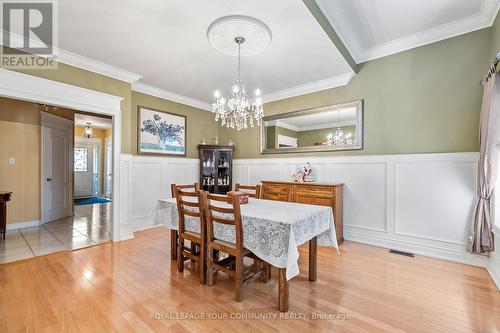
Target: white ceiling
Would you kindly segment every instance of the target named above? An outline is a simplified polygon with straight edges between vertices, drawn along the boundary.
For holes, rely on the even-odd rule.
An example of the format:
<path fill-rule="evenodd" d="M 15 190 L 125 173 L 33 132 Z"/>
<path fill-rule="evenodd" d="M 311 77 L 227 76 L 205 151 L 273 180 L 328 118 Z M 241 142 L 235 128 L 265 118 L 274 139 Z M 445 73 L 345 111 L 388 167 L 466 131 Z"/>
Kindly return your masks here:
<path fill-rule="evenodd" d="M 500 0 L 316 0 L 318 5 L 348 49 L 355 60 L 359 63 L 427 44 L 490 26 L 495 18 L 499 8 Z"/>
<path fill-rule="evenodd" d="M 276 126 L 290 129 L 296 131 L 307 131 L 317 129 L 329 128 L 343 126 L 355 125 L 356 121 L 356 113 L 357 109 L 353 107 L 346 108 L 337 110 L 325 111 L 318 113 L 287 118 L 281 119 L 274 121 L 269 121 L 264 124 L 267 126 Z"/>
<path fill-rule="evenodd" d="M 264 22 L 272 31 L 273 39 L 268 48 L 258 55 L 242 58 L 242 75 L 250 92 L 259 87 L 266 101 L 282 98 L 346 84 L 354 73 L 301 0 L 213 0 L 209 1 L 189 0 L 153 0 L 145 1 L 121 0 L 65 0 L 59 2 L 59 48 L 141 75 L 141 84 L 134 84 L 135 90 L 153 93 L 201 107 L 213 102 L 213 93 L 216 88 L 222 92 L 229 90 L 236 76 L 236 58 L 219 52 L 213 48 L 207 39 L 207 29 L 213 21 L 223 16 L 236 14 L 252 16 Z"/>
<path fill-rule="evenodd" d="M 110 119 L 97 117 L 88 115 L 80 114 L 75 114 L 74 120 L 76 128 L 77 127 L 85 127 L 86 123 L 91 123 L 92 127 L 98 129 L 107 129 L 112 128 L 112 120 Z"/>

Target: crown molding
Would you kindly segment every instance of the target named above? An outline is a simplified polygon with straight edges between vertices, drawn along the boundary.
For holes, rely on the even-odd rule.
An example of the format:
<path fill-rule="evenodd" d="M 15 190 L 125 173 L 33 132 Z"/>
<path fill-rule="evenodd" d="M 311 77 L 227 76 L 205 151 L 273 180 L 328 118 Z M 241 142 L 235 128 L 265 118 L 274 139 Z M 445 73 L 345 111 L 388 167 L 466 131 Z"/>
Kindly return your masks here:
<path fill-rule="evenodd" d="M 167 100 L 190 106 L 207 111 L 211 111 L 211 104 L 195 99 L 169 91 L 152 86 L 144 83 L 138 82 L 133 82 L 132 85 L 132 91 L 138 92 L 153 96 Z"/>
<path fill-rule="evenodd" d="M 359 40 L 352 29 L 348 29 L 339 37 L 353 57 L 357 64 L 373 60 L 405 51 L 422 46 L 440 41 L 485 28 L 492 26 L 494 22 L 500 7 L 500 0 L 485 0 L 482 4 L 479 12 L 475 15 L 467 17 L 428 29 L 424 30 L 396 39 L 370 47 L 365 48 Z M 349 25 L 349 21 L 334 22 L 326 13 L 321 3 L 318 3 L 319 7 L 330 23 L 336 32 L 341 30 L 337 27 L 342 24 Z"/>
<path fill-rule="evenodd" d="M 349 73 L 343 74 L 325 79 L 304 84 L 281 90 L 264 95 L 263 98 L 264 103 L 267 103 L 288 98 L 307 94 L 319 91 L 347 85 L 355 75 L 354 71 Z"/>
<path fill-rule="evenodd" d="M 356 57 L 359 62 L 365 62 L 408 50 L 447 39 L 489 27 L 493 24 L 499 9 L 500 4 L 500 0 L 492 0 L 482 3 L 481 10 L 478 14 L 459 20 L 455 21 L 432 28 L 381 44 L 364 50 L 358 53 Z"/>
<path fill-rule="evenodd" d="M 89 58 L 55 47 L 54 48 L 54 54 L 57 62 L 62 63 L 112 78 L 130 83 L 137 81 L 143 76 L 123 69 L 106 64 L 93 59 Z M 24 41 L 25 37 L 9 32 L 11 40 L 19 42 Z M 31 38 L 30 43 L 34 45 L 44 46 L 45 45 Z M 3 39 L 3 30 L 0 29 L 0 35 Z"/>
<path fill-rule="evenodd" d="M 134 83 L 142 78 L 142 75 L 128 71 L 79 55 L 62 49 L 57 49 L 57 61 L 71 66 L 76 67 L 99 74 L 130 83 Z"/>

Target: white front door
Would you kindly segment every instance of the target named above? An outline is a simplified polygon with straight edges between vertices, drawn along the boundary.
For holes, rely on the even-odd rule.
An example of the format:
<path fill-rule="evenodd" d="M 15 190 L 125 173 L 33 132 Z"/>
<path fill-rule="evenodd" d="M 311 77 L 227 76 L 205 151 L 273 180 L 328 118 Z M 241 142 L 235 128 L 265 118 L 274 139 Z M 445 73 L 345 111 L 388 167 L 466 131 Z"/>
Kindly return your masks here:
<path fill-rule="evenodd" d="M 91 144 L 80 143 L 76 142 L 74 150 L 74 165 L 75 197 L 89 197 L 93 195 L 93 145 Z"/>
<path fill-rule="evenodd" d="M 68 154 L 70 150 L 71 138 L 71 133 L 67 130 L 45 127 L 43 131 L 43 138 L 44 168 L 42 181 L 45 182 L 44 191 L 44 218 L 44 222 L 48 222 L 63 218 L 68 216 L 70 211 L 69 192 L 69 178 L 68 161 L 70 161 Z"/>
<path fill-rule="evenodd" d="M 113 159 L 112 148 L 112 139 L 113 138 L 109 137 L 105 139 L 105 156 L 104 163 L 105 161 L 104 172 L 104 195 L 107 197 L 111 197 L 112 187 L 112 171 L 113 167 L 112 163 Z"/>

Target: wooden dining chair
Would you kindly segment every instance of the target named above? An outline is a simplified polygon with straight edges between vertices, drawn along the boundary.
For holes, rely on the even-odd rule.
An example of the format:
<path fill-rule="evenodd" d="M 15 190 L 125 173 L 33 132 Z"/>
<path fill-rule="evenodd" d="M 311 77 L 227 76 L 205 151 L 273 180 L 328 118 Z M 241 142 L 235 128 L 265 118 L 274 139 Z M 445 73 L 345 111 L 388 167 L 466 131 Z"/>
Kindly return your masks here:
<path fill-rule="evenodd" d="M 227 202 L 227 196 L 214 195 L 204 192 L 206 222 L 207 228 L 207 284 L 211 287 L 214 283 L 214 272 L 219 271 L 225 272 L 236 279 L 235 290 L 235 301 L 241 302 L 241 290 L 243 285 L 259 275 L 262 282 L 266 282 L 268 278 L 268 270 L 270 265 L 263 261 L 243 246 L 243 231 L 239 199 L 237 195 L 233 197 L 233 202 L 232 207 L 228 208 L 214 205 L 214 202 Z M 214 224 L 217 223 L 231 226 L 235 228 L 235 243 L 231 243 L 223 240 L 217 239 L 214 234 Z M 243 257 L 248 257 L 253 259 L 253 264 L 249 267 L 243 267 Z M 228 254 L 226 258 L 219 260 L 213 254 L 214 250 Z"/>
<path fill-rule="evenodd" d="M 196 191 L 200 190 L 198 182 L 193 184 L 181 185 L 171 184 L 171 192 L 172 198 L 176 198 L 177 196 L 177 191 L 178 189 L 185 190 L 189 190 Z M 178 231 L 173 229 L 171 231 L 171 260 L 176 260 L 177 258 Z"/>
<path fill-rule="evenodd" d="M 235 191 L 241 191 L 249 194 L 250 197 L 259 198 L 260 198 L 261 190 L 261 185 L 249 186 L 251 185 L 242 185 L 238 183 L 236 183 L 235 186 Z"/>
<path fill-rule="evenodd" d="M 188 191 L 177 188 L 176 194 L 179 222 L 177 253 L 177 265 L 179 273 L 184 271 L 184 261 L 190 258 L 192 262 L 199 262 L 200 276 L 200 283 L 206 284 L 206 262 L 205 258 L 206 244 L 206 238 L 204 206 L 204 198 L 203 191 Z M 186 230 L 186 217 L 193 217 L 199 219 L 200 227 L 200 231 Z M 184 243 L 185 239 L 189 241 L 192 246 L 186 247 Z M 186 200 L 186 198 L 192 198 L 192 200 Z"/>

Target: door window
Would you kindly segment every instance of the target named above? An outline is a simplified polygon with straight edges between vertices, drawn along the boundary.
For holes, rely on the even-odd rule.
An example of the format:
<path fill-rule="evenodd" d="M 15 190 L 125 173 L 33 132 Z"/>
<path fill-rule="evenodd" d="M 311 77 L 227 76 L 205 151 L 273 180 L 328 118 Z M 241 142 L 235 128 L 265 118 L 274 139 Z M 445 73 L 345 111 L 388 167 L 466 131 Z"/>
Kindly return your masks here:
<path fill-rule="evenodd" d="M 88 149 L 86 148 L 74 148 L 74 171 L 77 172 L 87 172 L 88 163 L 87 159 L 88 155 Z"/>

